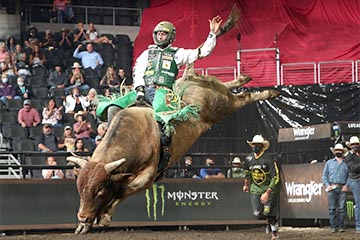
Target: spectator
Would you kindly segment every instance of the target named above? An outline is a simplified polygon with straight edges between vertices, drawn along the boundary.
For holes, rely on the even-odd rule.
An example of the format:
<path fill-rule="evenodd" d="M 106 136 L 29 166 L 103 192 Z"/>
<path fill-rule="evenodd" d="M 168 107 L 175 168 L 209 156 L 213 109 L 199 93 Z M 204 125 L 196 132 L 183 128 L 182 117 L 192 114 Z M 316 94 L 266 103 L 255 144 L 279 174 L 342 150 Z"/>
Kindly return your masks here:
<path fill-rule="evenodd" d="M 194 178 L 199 179 L 200 177 L 196 170 L 197 169 L 194 169 L 192 165 L 193 165 L 193 161 L 191 156 L 186 156 L 185 159 L 185 166 L 181 171 L 179 174 L 179 177 L 182 178 Z"/>
<path fill-rule="evenodd" d="M 56 106 L 56 101 L 53 99 L 49 99 L 48 102 L 47 106 L 43 109 L 42 114 L 43 119 L 42 120 L 42 124 L 50 124 L 53 126 L 61 126 L 63 125 L 59 122 L 62 120 L 62 114 L 63 106 L 60 106 L 58 109 Z"/>
<path fill-rule="evenodd" d="M 100 71 L 104 62 L 100 54 L 94 51 L 93 49 L 93 45 L 92 43 L 88 43 L 86 46 L 86 51 L 79 52 L 79 51 L 82 46 L 81 44 L 76 48 L 73 54 L 73 57 L 81 59 L 82 65 L 85 68 L 92 68 L 99 78 L 100 74 Z"/>
<path fill-rule="evenodd" d="M 64 129 L 64 131 L 63 135 L 59 140 L 59 149 L 70 152 L 70 151 L 74 151 L 75 143 L 76 139 L 71 127 L 70 126 L 66 126 Z"/>
<path fill-rule="evenodd" d="M 38 29 L 34 26 L 30 26 L 27 38 L 26 39 L 24 42 L 26 48 L 29 48 L 34 49 L 35 45 L 40 46 L 42 45 L 42 40 L 38 33 Z"/>
<path fill-rule="evenodd" d="M 64 174 L 62 170 L 58 169 L 43 169 L 42 171 L 42 175 L 44 179 L 60 179 L 64 178 Z M 46 165 L 51 166 L 55 166 L 57 165 L 57 161 L 55 157 L 52 156 L 48 156 L 46 160 Z"/>
<path fill-rule="evenodd" d="M 60 50 L 63 54 L 61 55 L 64 55 L 64 53 L 72 48 L 72 42 L 70 37 L 69 30 L 63 27 L 61 30 L 61 39 L 59 43 L 58 44 Z"/>
<path fill-rule="evenodd" d="M 7 44 L 7 50 L 9 54 L 13 54 L 15 52 L 16 48 L 16 42 L 15 37 L 11 36 L 7 39 L 7 41 L 6 46 Z"/>
<path fill-rule="evenodd" d="M 38 111 L 31 106 L 31 102 L 29 99 L 25 99 L 23 103 L 23 108 L 20 109 L 18 113 L 18 121 L 20 125 L 24 128 L 34 127 L 38 126 L 41 121 L 40 115 Z"/>
<path fill-rule="evenodd" d="M 54 152 L 58 151 L 61 146 L 58 142 L 58 140 L 56 136 L 52 133 L 52 128 L 51 124 L 44 124 L 42 128 L 42 134 L 37 139 L 37 146 L 39 151 L 44 152 Z"/>
<path fill-rule="evenodd" d="M 12 59 L 12 55 L 7 55 L 4 61 L 0 63 L 0 68 L 1 72 L 7 74 L 7 76 L 17 76 L 17 70 L 16 66 L 13 61 Z"/>
<path fill-rule="evenodd" d="M 21 99 L 21 97 L 16 95 L 15 87 L 10 83 L 9 82 L 7 75 L 4 73 L 3 72 L 1 76 L 0 91 L 0 98 L 4 105 L 6 105 L 9 98 L 10 99 Z"/>
<path fill-rule="evenodd" d="M 84 24 L 80 21 L 79 23 L 78 21 L 77 27 L 73 32 L 74 39 L 73 40 L 74 43 L 80 43 L 84 44 L 89 40 L 89 36 L 85 33 L 88 31 L 84 28 Z"/>
<path fill-rule="evenodd" d="M 76 87 L 80 89 L 83 92 L 85 92 L 89 90 L 89 86 L 86 84 L 85 83 L 85 79 L 81 71 L 82 66 L 77 62 L 74 62 L 72 67 L 72 71 L 69 77 L 69 86 L 65 88 L 68 91 Z"/>
<path fill-rule="evenodd" d="M 269 157 L 265 151 L 269 148 L 270 144 L 269 141 L 265 140 L 261 135 L 255 135 L 251 142 L 247 141 L 253 152 L 245 159 L 244 169 L 248 171 L 245 179 L 245 183 L 242 191 L 251 193 L 251 200 L 254 216 L 259 220 L 267 219 L 268 224 L 266 230 L 272 233 L 272 239 L 279 239 L 278 230 L 278 221 L 277 217 L 279 201 L 278 192 L 279 194 L 280 180 L 279 169 L 276 162 Z"/>
<path fill-rule="evenodd" d="M 109 68 L 108 66 L 106 73 L 103 77 L 100 82 L 100 87 L 103 88 L 107 87 L 110 88 L 111 92 L 119 92 L 120 90 L 120 82 L 119 82 L 114 70 L 114 69 L 111 65 Z"/>
<path fill-rule="evenodd" d="M 67 1 L 65 0 L 54 0 L 53 3 L 53 9 L 56 10 L 57 14 L 56 21 L 57 19 L 57 23 L 64 23 L 66 5 Z"/>
<path fill-rule="evenodd" d="M 350 150 L 348 153 L 345 157 L 345 161 L 348 167 L 349 173 L 349 178 L 350 188 L 351 188 L 355 203 L 355 221 L 356 233 L 360 235 L 360 142 L 358 137 L 356 136 L 352 136 L 349 141 L 350 142 L 346 142 L 347 148 L 348 146 Z"/>
<path fill-rule="evenodd" d="M 96 29 L 94 25 L 94 23 L 89 23 L 89 28 L 86 33 L 89 37 L 89 41 L 93 43 L 100 44 L 104 43 L 109 44 L 111 44 L 115 49 L 115 46 L 112 41 L 108 37 L 104 36 L 100 36 Z"/>
<path fill-rule="evenodd" d="M 65 15 L 66 19 L 65 17 L 66 22 L 72 23 L 75 16 L 74 13 L 72 6 L 72 4 L 71 0 L 66 0 Z"/>
<path fill-rule="evenodd" d="M 111 99 L 112 97 L 111 91 L 109 87 L 105 87 L 103 90 L 103 96 L 107 97 Z"/>
<path fill-rule="evenodd" d="M 90 136 L 93 131 L 91 124 L 86 120 L 86 112 L 80 111 L 74 115 L 75 122 L 76 121 L 73 126 L 76 138 L 86 138 L 90 139 Z"/>
<path fill-rule="evenodd" d="M 16 48 L 14 53 L 13 54 L 13 58 L 12 58 L 14 62 L 18 69 L 20 69 L 20 67 L 25 67 L 26 63 L 26 58 L 27 58 L 26 54 L 23 50 L 21 44 L 16 44 Z M 20 76 L 20 73 L 19 74 Z"/>
<path fill-rule="evenodd" d="M 77 138 L 75 142 L 74 152 L 75 152 L 80 156 L 85 155 L 83 154 L 82 153 L 90 152 L 89 151 L 85 146 L 84 143 L 84 140 L 81 138 Z M 90 157 L 87 158 L 90 159 Z"/>
<path fill-rule="evenodd" d="M 102 122 L 104 123 L 99 124 L 97 128 L 97 132 L 98 136 L 100 136 L 102 138 L 104 137 L 108 129 L 107 123 L 106 122 Z"/>
<path fill-rule="evenodd" d="M 81 95 L 80 94 L 79 89 L 76 87 L 72 89 L 72 94 L 67 95 L 64 101 L 65 111 L 67 113 L 74 114 L 79 111 L 86 111 L 90 104 L 87 100 L 85 96 Z"/>
<path fill-rule="evenodd" d="M 246 174 L 246 172 L 242 167 L 242 163 L 240 158 L 239 157 L 235 157 L 232 162 L 232 166 L 227 172 L 227 178 L 245 178 Z"/>
<path fill-rule="evenodd" d="M 131 83 L 130 79 L 127 78 L 125 70 L 123 68 L 119 68 L 118 71 L 118 78 L 119 78 L 118 80 L 122 86 L 125 85 L 130 86 L 128 85 L 132 85 L 132 81 Z"/>
<path fill-rule="evenodd" d="M 54 67 L 55 71 L 50 72 L 50 74 L 48 80 L 48 87 L 51 89 L 55 88 L 59 88 L 64 89 L 64 88 L 67 83 L 67 77 L 65 73 L 63 71 L 62 65 L 59 63 L 58 63 L 54 65 Z"/>
<path fill-rule="evenodd" d="M 225 175 L 222 173 L 220 168 L 214 168 L 215 162 L 212 158 L 207 158 L 205 162 L 205 163 L 207 167 L 205 168 L 200 169 L 200 177 L 206 179 L 215 178 L 220 179 L 225 178 Z"/>
<path fill-rule="evenodd" d="M 343 156 L 344 154 L 344 148 L 342 144 L 336 144 L 333 151 L 335 158 L 329 159 L 326 163 L 323 171 L 322 178 L 323 183 L 326 188 L 325 190 L 328 194 L 329 217 L 331 229 L 331 233 L 340 232 L 344 232 L 345 226 L 344 222 L 346 213 L 346 198 L 349 184 L 348 177 L 349 172 Z"/>
<path fill-rule="evenodd" d="M 58 48 L 58 45 L 56 41 L 55 42 L 55 38 L 51 30 L 46 30 L 45 38 L 42 46 L 45 50 L 51 51 Z"/>
<path fill-rule="evenodd" d="M 39 67 L 44 67 L 44 66 L 46 62 L 46 58 L 44 54 L 42 52 L 39 45 L 35 45 L 31 54 L 29 57 L 29 64 L 32 68 Z"/>
<path fill-rule="evenodd" d="M 98 103 L 97 93 L 96 89 L 92 88 L 89 91 L 87 96 L 86 97 L 86 98 L 90 105 L 88 106 L 87 111 L 89 113 L 93 115 L 94 119 L 98 118 L 96 116 L 96 110 Z"/>
<path fill-rule="evenodd" d="M 103 138 L 99 135 L 98 134 L 95 138 L 95 143 L 97 147 L 100 143 L 102 139 Z"/>
<path fill-rule="evenodd" d="M 34 95 L 31 87 L 25 84 L 25 80 L 23 76 L 19 76 L 17 79 L 16 94 L 16 96 L 20 96 L 23 100 L 32 98 Z"/>
<path fill-rule="evenodd" d="M 0 42 L 0 63 L 5 61 L 5 59 L 9 54 L 6 48 L 6 46 L 5 42 Z"/>

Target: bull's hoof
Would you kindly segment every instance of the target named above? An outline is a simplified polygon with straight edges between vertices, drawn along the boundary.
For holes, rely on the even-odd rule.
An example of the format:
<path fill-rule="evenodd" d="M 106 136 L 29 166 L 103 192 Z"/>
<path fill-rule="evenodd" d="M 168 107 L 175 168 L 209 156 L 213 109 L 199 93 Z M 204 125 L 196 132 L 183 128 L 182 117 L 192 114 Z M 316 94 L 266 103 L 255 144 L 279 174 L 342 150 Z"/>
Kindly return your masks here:
<path fill-rule="evenodd" d="M 280 92 L 275 90 L 268 90 L 270 94 L 270 98 L 274 98 L 280 95 Z"/>
<path fill-rule="evenodd" d="M 100 220 L 99 225 L 101 227 L 106 227 L 110 226 L 111 222 L 112 222 L 112 218 L 110 214 L 105 213 L 105 214 L 102 215 Z"/>
<path fill-rule="evenodd" d="M 81 223 L 81 221 L 75 231 L 75 234 L 85 234 L 89 232 L 92 226 L 92 224 L 90 223 Z"/>

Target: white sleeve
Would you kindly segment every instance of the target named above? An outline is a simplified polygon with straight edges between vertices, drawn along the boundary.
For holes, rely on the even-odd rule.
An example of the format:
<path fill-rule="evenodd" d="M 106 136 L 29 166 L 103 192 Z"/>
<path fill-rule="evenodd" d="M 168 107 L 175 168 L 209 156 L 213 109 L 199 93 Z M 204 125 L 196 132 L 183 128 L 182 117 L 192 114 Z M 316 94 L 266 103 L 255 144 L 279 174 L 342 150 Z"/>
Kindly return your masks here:
<path fill-rule="evenodd" d="M 177 64 L 179 68 L 183 65 L 192 63 L 198 59 L 200 55 L 200 57 L 205 57 L 209 55 L 212 51 L 216 45 L 216 36 L 215 34 L 210 32 L 206 40 L 200 49 L 185 49 L 181 48 L 176 52 L 175 57 L 175 61 Z"/>
<path fill-rule="evenodd" d="M 134 89 L 138 87 L 139 86 L 145 86 L 144 76 L 147 65 L 148 57 L 148 50 L 145 50 L 136 60 L 133 70 L 133 75 Z"/>

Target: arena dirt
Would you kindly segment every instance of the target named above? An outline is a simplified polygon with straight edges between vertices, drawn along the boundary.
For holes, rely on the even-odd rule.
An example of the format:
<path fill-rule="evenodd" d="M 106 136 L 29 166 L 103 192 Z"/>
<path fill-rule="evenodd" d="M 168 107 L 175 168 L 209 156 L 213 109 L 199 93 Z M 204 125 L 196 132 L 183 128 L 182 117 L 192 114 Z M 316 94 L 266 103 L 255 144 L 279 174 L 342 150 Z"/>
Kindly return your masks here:
<path fill-rule="evenodd" d="M 271 239 L 270 235 L 265 234 L 264 228 L 248 228 L 250 229 L 224 230 L 208 231 L 196 230 L 166 231 L 160 230 L 156 231 L 152 230 L 119 230 L 97 231 L 84 235 L 76 235 L 68 232 L 54 233 L 48 232 L 36 233 L 36 234 L 28 232 L 19 233 L 7 233 L 7 236 L 0 237 L 0 240 L 10 239 L 11 240 L 66 240 L 113 240 L 117 239 L 124 240 L 238 240 L 262 240 Z M 329 228 L 299 228 L 283 227 L 280 231 L 280 239 L 293 240 L 344 240 L 360 240 L 360 234 L 356 234 L 354 228 L 348 229 L 343 233 L 330 233 Z M 9 236 L 9 234 L 13 234 L 13 236 Z"/>

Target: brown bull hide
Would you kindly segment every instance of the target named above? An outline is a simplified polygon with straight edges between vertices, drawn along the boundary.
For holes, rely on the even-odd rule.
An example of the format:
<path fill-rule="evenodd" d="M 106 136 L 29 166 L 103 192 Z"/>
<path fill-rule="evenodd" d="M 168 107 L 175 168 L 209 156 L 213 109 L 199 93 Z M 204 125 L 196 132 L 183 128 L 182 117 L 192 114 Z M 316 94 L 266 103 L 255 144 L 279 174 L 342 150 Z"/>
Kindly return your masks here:
<path fill-rule="evenodd" d="M 117 204 L 127 197 L 152 185 L 157 175 L 157 169 L 160 153 L 159 129 L 154 117 L 153 109 L 148 108 L 134 107 L 120 111 L 114 118 L 105 136 L 94 152 L 90 162 L 80 172 L 78 180 L 78 188 L 81 200 L 78 216 L 80 223 L 77 232 L 86 233 L 97 216 L 100 220 L 99 225 L 108 226 L 111 222 L 111 217 Z M 183 156 L 197 139 L 215 123 L 242 107 L 255 101 L 269 99 L 277 96 L 278 92 L 271 90 L 253 93 L 243 92 L 237 94 L 231 93 L 230 88 L 238 87 L 250 81 L 248 77 L 242 76 L 231 82 L 224 84 L 213 76 L 202 76 L 194 74 L 183 77 L 177 84 L 176 88 L 183 92 L 182 100 L 187 104 L 192 104 L 200 107 L 200 119 L 192 119 L 188 121 L 176 123 L 176 130 L 172 137 L 172 143 L 170 147 L 171 157 L 168 166 L 171 166 Z M 105 171 L 105 166 L 112 165 L 111 170 Z M 113 161 L 121 161 L 114 165 Z M 123 158 L 127 160 L 117 160 Z M 101 198 L 97 198 L 100 194 Z"/>
<path fill-rule="evenodd" d="M 158 174 L 157 170 L 160 154 L 160 137 L 158 125 L 154 118 L 154 111 L 149 108 L 133 107 L 118 112 L 113 119 L 105 136 L 95 150 L 89 163 L 83 164 L 83 161 L 76 160 L 85 167 L 80 170 L 77 182 L 80 199 L 80 206 L 78 214 L 79 225 L 75 233 L 88 233 L 94 221 L 98 216 L 100 226 L 107 226 L 111 223 L 111 219 L 116 206 L 127 197 L 133 194 L 151 186 Z M 193 65 L 189 65 L 182 78 L 178 80 L 175 89 L 181 91 L 184 104 L 192 104 L 199 107 L 200 119 L 192 119 L 188 121 L 176 123 L 175 132 L 172 137 L 172 144 L 170 148 L 171 157 L 168 166 L 172 166 L 192 145 L 197 139 L 215 123 L 220 121 L 225 117 L 244 106 L 255 101 L 269 99 L 277 96 L 278 92 L 270 90 L 254 93 L 242 92 L 234 95 L 229 88 L 239 87 L 249 81 L 248 77 L 242 76 L 229 83 L 223 83 L 213 76 L 201 76 L 194 73 Z M 237 20 L 236 10 L 234 7 L 230 19 L 222 29 L 222 33 L 229 31 Z M 106 165 L 122 158 L 126 159 L 122 164 Z M 105 165 L 112 166 L 110 171 L 106 171 Z"/>

